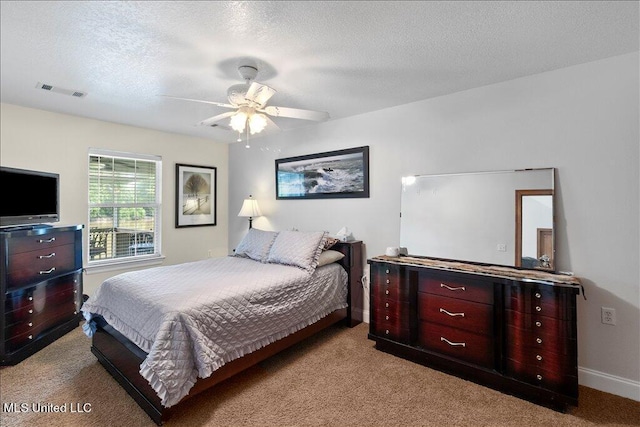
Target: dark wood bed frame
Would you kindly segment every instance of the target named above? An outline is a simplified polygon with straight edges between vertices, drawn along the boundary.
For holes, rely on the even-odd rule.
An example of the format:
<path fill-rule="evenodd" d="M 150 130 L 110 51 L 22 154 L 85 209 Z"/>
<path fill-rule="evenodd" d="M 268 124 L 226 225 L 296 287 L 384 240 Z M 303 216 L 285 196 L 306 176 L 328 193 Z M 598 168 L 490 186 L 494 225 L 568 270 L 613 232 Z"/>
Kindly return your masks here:
<path fill-rule="evenodd" d="M 258 363 L 338 322 L 343 321 L 351 328 L 362 321 L 362 289 L 361 280 L 363 272 L 363 258 L 362 241 L 339 243 L 332 248 L 346 255 L 340 262 L 348 274 L 348 301 L 349 307 L 335 311 L 316 322 L 284 338 L 222 366 L 206 379 L 199 379 L 189 393 L 177 405 L 170 408 L 163 407 L 157 394 L 139 373 L 140 366 L 147 354 L 100 318 L 96 319 L 97 329 L 93 337 L 91 351 L 105 368 L 133 398 L 138 404 L 152 419 L 156 424 L 160 425 L 169 418 L 174 408 L 195 395 Z"/>

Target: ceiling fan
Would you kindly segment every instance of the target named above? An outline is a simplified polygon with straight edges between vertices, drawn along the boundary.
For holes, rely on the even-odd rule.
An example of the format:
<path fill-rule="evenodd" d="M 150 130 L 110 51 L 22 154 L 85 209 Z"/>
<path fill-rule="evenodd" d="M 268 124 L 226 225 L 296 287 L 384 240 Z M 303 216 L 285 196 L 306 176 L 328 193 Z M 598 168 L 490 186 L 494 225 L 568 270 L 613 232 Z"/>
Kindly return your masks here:
<path fill-rule="evenodd" d="M 223 119 L 230 118 L 229 124 L 233 130 L 241 134 L 246 131 L 252 135 L 259 133 L 267 126 L 276 129 L 280 128 L 267 116 L 293 118 L 320 122 L 328 120 L 329 116 L 328 112 L 323 112 L 266 105 L 269 100 L 276 92 L 274 88 L 255 82 L 258 70 L 254 65 L 240 65 L 238 70 L 245 83 L 232 85 L 227 91 L 228 103 L 201 100 L 164 95 L 170 98 L 209 104 L 235 110 L 211 117 L 201 121 L 197 125 L 212 126 Z"/>

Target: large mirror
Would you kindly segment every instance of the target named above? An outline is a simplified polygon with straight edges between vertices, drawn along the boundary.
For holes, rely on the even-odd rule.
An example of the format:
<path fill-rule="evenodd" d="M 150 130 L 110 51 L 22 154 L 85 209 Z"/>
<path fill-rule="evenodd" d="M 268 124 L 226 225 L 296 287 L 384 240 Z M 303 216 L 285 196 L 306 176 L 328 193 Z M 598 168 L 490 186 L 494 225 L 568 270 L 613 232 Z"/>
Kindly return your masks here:
<path fill-rule="evenodd" d="M 554 168 L 452 174 L 407 176 L 402 178 L 400 245 L 411 255 L 547 270 L 555 270 L 553 197 L 554 191 Z"/>

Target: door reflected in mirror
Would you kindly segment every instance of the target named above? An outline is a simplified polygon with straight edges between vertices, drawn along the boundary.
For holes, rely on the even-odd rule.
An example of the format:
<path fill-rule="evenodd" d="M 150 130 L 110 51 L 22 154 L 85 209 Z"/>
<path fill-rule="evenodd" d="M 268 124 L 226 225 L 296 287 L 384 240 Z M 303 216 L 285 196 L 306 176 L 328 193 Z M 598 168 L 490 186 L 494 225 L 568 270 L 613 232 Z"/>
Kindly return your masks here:
<path fill-rule="evenodd" d="M 510 266 L 551 270 L 555 269 L 553 199 L 555 170 L 551 168 L 433 175 L 415 175 L 402 178 L 400 245 L 411 255 Z"/>
<path fill-rule="evenodd" d="M 546 190 L 516 190 L 516 249 L 515 266 L 529 268 L 554 270 L 553 229 L 553 190 Z"/>

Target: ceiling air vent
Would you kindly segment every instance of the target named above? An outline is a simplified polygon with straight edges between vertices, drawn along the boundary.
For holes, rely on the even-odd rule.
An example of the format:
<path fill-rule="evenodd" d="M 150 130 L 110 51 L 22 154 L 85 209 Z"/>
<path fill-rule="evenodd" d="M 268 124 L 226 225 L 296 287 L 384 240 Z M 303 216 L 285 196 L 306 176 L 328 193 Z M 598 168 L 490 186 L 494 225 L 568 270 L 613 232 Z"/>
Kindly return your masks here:
<path fill-rule="evenodd" d="M 79 98 L 86 97 L 87 93 L 80 91 L 67 89 L 51 85 L 38 82 L 35 88 L 37 88 L 49 91 Z"/>

